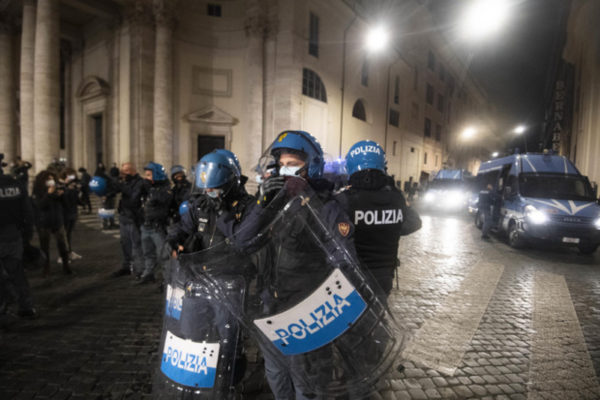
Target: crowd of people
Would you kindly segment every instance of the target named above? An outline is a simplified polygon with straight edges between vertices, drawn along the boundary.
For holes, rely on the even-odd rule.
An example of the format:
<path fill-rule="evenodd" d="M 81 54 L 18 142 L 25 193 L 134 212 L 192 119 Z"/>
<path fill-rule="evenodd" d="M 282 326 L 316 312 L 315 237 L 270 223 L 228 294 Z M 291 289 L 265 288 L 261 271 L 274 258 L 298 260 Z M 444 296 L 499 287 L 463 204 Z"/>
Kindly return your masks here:
<path fill-rule="evenodd" d="M 323 177 L 324 160 L 322 147 L 309 133 L 301 131 L 284 131 L 264 154 L 271 161 L 258 170 L 259 191 L 253 195 L 246 192 L 245 184 L 248 178 L 243 174 L 237 157 L 229 150 L 219 149 L 205 155 L 194 167 L 190 183 L 185 167 L 177 164 L 170 169 L 170 178 L 161 164 L 149 161 L 140 177 L 133 163 L 124 162 L 119 169 L 115 163 L 108 172 L 101 163 L 92 178 L 82 167 L 77 172 L 64 165 L 51 165 L 35 177 L 31 202 L 27 201 L 26 171 L 19 175 L 13 167 L 14 179 L 3 175 L 0 211 L 14 222 L 0 228 L 2 269 L 5 273 L 0 285 L 14 285 L 21 315 L 35 315 L 24 274 L 16 272 L 22 259 L 23 245 L 8 252 L 8 237 L 17 237 L 21 243 L 29 243 L 35 225 L 44 257 L 42 274 L 49 276 L 52 263 L 48 257 L 50 237 L 55 237 L 64 274 L 71 274 L 71 261 L 78 256 L 72 249 L 71 239 L 80 206 L 91 213 L 90 190 L 94 180 L 102 179 L 102 188 L 94 191 L 101 196 L 103 210 L 117 210 L 119 221 L 118 226 L 109 212 L 103 220 L 105 229 L 119 229 L 123 263 L 112 273 L 113 277 L 130 276 L 142 285 L 158 281 L 159 288 L 164 289 L 169 271 L 161 271 L 161 267 L 183 255 L 223 246 L 223 252 L 253 253 L 268 241 L 263 233 L 275 217 L 276 199 L 288 198 L 305 189 L 312 190 L 324 205 L 322 216 L 329 231 L 356 258 L 386 299 L 392 290 L 394 274 L 398 265 L 397 253 L 399 238 L 420 228 L 420 218 L 409 206 L 387 171 L 385 151 L 373 141 L 361 141 L 352 146 L 346 157 L 347 182 L 338 190 L 334 190 L 334 183 Z M 265 307 L 302 293 L 306 282 L 298 281 L 297 269 L 311 269 L 313 260 L 309 259 L 293 244 L 283 246 L 287 267 L 279 269 L 276 281 L 268 275 L 270 258 L 266 257 L 250 268 L 261 283 L 259 296 Z M 276 399 L 317 398 L 286 367 L 272 357 L 269 352 L 264 352 L 266 377 Z M 9 185 L 20 188 L 17 195 L 7 198 Z M 0 307 L 10 301 L 0 297 Z M 10 207 L 19 207 L 19 212 L 7 211 Z M 314 278 L 320 276 L 316 262 Z M 221 317 L 229 312 L 222 308 Z"/>

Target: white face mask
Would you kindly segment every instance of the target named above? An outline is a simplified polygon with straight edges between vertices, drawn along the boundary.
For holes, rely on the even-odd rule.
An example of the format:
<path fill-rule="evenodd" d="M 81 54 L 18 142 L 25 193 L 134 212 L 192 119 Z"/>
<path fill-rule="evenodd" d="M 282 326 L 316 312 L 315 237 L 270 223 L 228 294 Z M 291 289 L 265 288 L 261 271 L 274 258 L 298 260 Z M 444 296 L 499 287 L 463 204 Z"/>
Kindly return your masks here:
<path fill-rule="evenodd" d="M 296 173 L 303 167 L 297 166 L 281 166 L 279 170 L 279 175 L 282 176 L 297 176 Z"/>
<path fill-rule="evenodd" d="M 256 175 L 255 180 L 258 184 L 262 184 L 263 180 L 264 180 L 262 176 L 260 175 Z"/>
<path fill-rule="evenodd" d="M 214 191 L 206 192 L 206 193 L 208 196 L 214 199 L 219 197 L 222 191 L 220 190 L 212 190 Z"/>
<path fill-rule="evenodd" d="M 49 187 L 54 187 L 55 185 L 55 181 L 53 180 L 49 180 L 46 182 L 46 186 Z"/>

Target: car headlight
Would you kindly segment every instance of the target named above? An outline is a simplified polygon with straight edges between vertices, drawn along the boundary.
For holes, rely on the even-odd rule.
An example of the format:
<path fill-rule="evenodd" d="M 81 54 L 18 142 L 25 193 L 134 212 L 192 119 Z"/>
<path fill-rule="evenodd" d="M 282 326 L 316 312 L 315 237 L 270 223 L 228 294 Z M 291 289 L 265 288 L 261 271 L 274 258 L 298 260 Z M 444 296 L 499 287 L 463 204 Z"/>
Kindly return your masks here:
<path fill-rule="evenodd" d="M 594 222 L 594 224 L 596 228 L 596 229 L 600 229 L 600 218 L 597 218 Z"/>
<path fill-rule="evenodd" d="M 425 202 L 433 202 L 435 198 L 435 195 L 431 192 L 427 192 L 424 197 Z"/>
<path fill-rule="evenodd" d="M 546 223 L 549 219 L 546 213 L 543 212 L 531 205 L 527 205 L 525 208 L 525 214 L 531 223 L 536 224 L 542 224 Z"/>
<path fill-rule="evenodd" d="M 460 205 L 463 201 L 464 199 L 463 194 L 457 191 L 451 191 L 453 192 L 448 192 L 446 195 L 446 200 L 448 204 L 452 206 L 456 206 Z"/>

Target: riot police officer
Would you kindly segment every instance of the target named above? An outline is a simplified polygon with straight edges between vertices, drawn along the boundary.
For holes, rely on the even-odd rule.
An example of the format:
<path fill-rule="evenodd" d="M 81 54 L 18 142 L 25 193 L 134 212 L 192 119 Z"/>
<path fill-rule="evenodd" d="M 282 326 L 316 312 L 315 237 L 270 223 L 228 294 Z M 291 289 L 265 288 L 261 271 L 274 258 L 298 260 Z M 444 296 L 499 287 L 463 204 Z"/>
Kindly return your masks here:
<path fill-rule="evenodd" d="M 186 171 L 184 167 L 180 165 L 176 165 L 171 168 L 171 179 L 173 183 L 173 199 L 174 203 L 173 207 L 176 211 L 180 205 L 183 201 L 187 200 L 190 194 L 191 188 L 191 183 L 187 179 L 186 175 Z M 178 220 L 178 215 L 176 212 L 173 219 Z"/>
<path fill-rule="evenodd" d="M 390 294 L 393 283 L 394 272 L 397 265 L 397 255 L 400 236 L 420 228 L 420 220 L 414 211 L 409 210 L 403 195 L 395 186 L 392 178 L 386 174 L 386 159 L 384 150 L 375 141 L 366 140 L 355 143 L 349 150 L 346 156 L 346 167 L 349 178 L 349 185 L 337 195 L 337 199 L 351 218 L 355 226 L 354 243 L 358 257 L 363 264 L 373 276 L 386 295 Z"/>
<path fill-rule="evenodd" d="M 143 216 L 143 223 L 141 227 L 141 238 L 144 261 L 144 269 L 140 277 L 139 283 L 142 284 L 155 281 L 154 272 L 159 258 L 164 245 L 166 235 L 166 231 L 172 211 L 172 194 L 169 181 L 166 176 L 164 167 L 160 164 L 153 162 L 149 162 L 144 168 L 144 187 L 142 196 Z"/>
<path fill-rule="evenodd" d="M 266 251 L 271 247 L 268 236 L 263 234 L 265 229 L 275 218 L 281 207 L 306 189 L 314 192 L 323 205 L 321 218 L 328 224 L 329 231 L 352 253 L 354 248 L 351 241 L 352 225 L 346 215 L 333 198 L 331 182 L 322 178 L 324 164 L 322 147 L 311 134 L 303 131 L 285 131 L 280 133 L 261 159 L 265 160 L 265 170 L 274 171 L 266 175 L 259 192 L 260 196 L 239 222 L 226 213 L 219 218 L 219 227 L 241 252 L 251 253 L 266 244 Z M 272 267 L 273 257 L 262 257 L 263 264 L 257 266 L 264 283 L 260 296 L 268 313 L 279 312 L 279 304 L 294 302 L 304 297 L 315 282 L 325 278 L 328 272 L 323 269 L 322 250 L 310 245 L 311 236 L 304 224 L 299 224 L 292 229 L 295 234 L 280 238 L 284 242 L 270 253 L 285 262 L 279 263 L 276 270 Z M 276 399 L 304 399 L 317 397 L 290 371 L 300 366 L 290 365 L 284 366 L 272 353 L 263 349 L 267 380 Z"/>
<path fill-rule="evenodd" d="M 27 317 L 34 317 L 36 312 L 33 306 L 28 282 L 23 269 L 22 259 L 23 251 L 23 237 L 29 239 L 33 232 L 33 214 L 26 188 L 14 178 L 4 174 L 0 166 L 0 221 L 3 221 L 0 225 L 0 315 L 6 313 L 6 307 L 8 292 L 16 292 L 19 309 L 17 315 Z M 0 154 L 0 163 L 4 155 Z"/>
<path fill-rule="evenodd" d="M 497 202 L 498 196 L 491 184 L 488 184 L 485 190 L 480 191 L 478 204 L 479 212 L 483 217 L 482 235 L 480 237 L 485 240 L 491 239 L 489 235 L 494 223 L 494 208 Z"/>

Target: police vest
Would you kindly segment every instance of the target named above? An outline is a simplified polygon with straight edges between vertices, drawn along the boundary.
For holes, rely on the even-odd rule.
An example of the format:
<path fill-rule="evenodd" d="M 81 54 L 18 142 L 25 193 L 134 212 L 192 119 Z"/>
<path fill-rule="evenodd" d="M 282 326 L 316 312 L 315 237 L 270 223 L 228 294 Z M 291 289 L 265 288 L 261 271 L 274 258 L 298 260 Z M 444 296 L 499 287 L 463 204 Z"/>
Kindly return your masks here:
<path fill-rule="evenodd" d="M 394 268 L 396 264 L 398 245 L 406 208 L 405 200 L 401 193 L 386 186 L 378 190 L 351 189 L 343 193 L 347 198 L 348 208 L 347 212 L 355 226 L 354 242 L 358 257 L 369 269 L 386 268 Z"/>
<path fill-rule="evenodd" d="M 11 224 L 22 225 L 23 221 L 23 214 L 22 201 L 28 201 L 23 187 L 14 179 L 8 176 L 4 175 L 0 177 L 0 220 L 2 223 Z"/>

